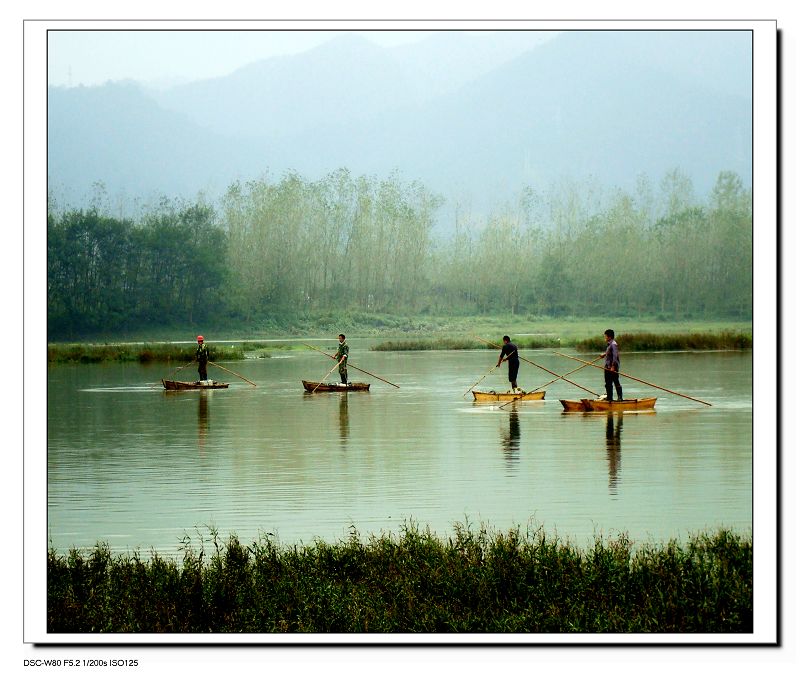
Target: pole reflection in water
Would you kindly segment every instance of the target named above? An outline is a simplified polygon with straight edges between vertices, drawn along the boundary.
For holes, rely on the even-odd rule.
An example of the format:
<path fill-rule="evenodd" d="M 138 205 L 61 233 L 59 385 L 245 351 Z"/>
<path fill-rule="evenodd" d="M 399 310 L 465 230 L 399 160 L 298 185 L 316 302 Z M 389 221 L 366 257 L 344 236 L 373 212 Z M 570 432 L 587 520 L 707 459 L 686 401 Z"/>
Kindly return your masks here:
<path fill-rule="evenodd" d="M 621 461 L 621 436 L 623 424 L 623 413 L 616 414 L 609 412 L 606 423 L 606 446 L 608 462 L 609 476 L 609 490 L 612 495 L 616 495 Z"/>
<path fill-rule="evenodd" d="M 348 392 L 341 392 L 339 408 L 339 421 L 340 443 L 345 445 L 349 437 L 349 425 L 348 402 Z"/>
<path fill-rule="evenodd" d="M 520 444 L 520 424 L 518 410 L 515 403 L 509 412 L 509 426 L 508 433 L 503 436 L 501 442 L 503 450 L 506 455 L 506 459 L 509 463 L 517 461 Z"/>

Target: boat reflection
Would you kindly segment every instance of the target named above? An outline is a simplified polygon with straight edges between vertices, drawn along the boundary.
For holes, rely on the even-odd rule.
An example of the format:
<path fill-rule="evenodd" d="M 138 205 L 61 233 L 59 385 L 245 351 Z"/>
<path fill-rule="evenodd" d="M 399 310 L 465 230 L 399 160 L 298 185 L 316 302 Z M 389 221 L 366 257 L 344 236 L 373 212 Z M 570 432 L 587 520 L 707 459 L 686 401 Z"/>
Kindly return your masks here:
<path fill-rule="evenodd" d="M 621 437 L 623 425 L 623 413 L 614 413 L 608 412 L 606 422 L 606 447 L 608 464 L 609 490 L 612 495 L 616 495 L 621 465 Z"/>

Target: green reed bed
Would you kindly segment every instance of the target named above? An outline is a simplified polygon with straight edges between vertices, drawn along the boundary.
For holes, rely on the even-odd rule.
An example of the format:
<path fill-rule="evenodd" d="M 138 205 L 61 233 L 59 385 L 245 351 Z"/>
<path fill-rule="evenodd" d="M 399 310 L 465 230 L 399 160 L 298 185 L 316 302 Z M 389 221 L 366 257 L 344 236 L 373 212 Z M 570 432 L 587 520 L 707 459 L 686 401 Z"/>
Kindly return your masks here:
<path fill-rule="evenodd" d="M 502 339 L 495 340 L 496 346 L 472 339 L 456 338 L 438 338 L 436 339 L 406 339 L 395 341 L 388 341 L 380 343 L 371 347 L 372 351 L 413 351 L 436 350 L 463 350 L 496 349 L 503 345 Z M 563 345 L 559 338 L 538 335 L 534 337 L 519 338 L 514 340 L 519 348 L 559 348 Z"/>
<path fill-rule="evenodd" d="M 139 362 L 143 363 L 161 361 L 159 362 L 188 363 L 195 359 L 195 345 L 159 344 L 148 344 L 48 344 L 48 362 L 61 363 Z M 244 358 L 244 350 L 238 346 L 222 346 L 209 345 L 211 361 L 222 360 L 238 360 Z"/>
<path fill-rule="evenodd" d="M 620 334 L 617 338 L 619 346 L 627 352 L 644 351 L 748 350 L 752 349 L 752 335 L 744 332 L 730 331 L 681 334 L 679 333 L 640 333 Z M 491 340 L 494 345 L 467 338 L 439 338 L 437 339 L 406 339 L 395 341 L 387 341 L 373 346 L 370 350 L 381 351 L 457 350 L 478 349 L 496 349 L 503 344 L 501 338 Z M 605 344 L 604 337 L 600 334 L 596 337 L 581 339 L 569 339 L 546 335 L 518 336 L 512 340 L 521 349 L 574 348 L 580 351 L 595 352 L 604 350 Z"/>
<path fill-rule="evenodd" d="M 438 338 L 434 339 L 406 339 L 394 341 L 387 341 L 371 346 L 369 350 L 378 351 L 414 351 L 437 350 L 457 350 L 480 349 L 487 348 L 486 344 L 476 341 L 468 339 L 448 338 Z"/>
<path fill-rule="evenodd" d="M 693 536 L 685 543 L 635 546 L 624 534 L 614 539 L 597 538 L 586 550 L 545 534 L 541 529 L 500 533 L 456 525 L 454 535 L 443 539 L 410 523 L 397 535 L 385 534 L 362 541 L 356 533 L 334 544 L 318 541 L 310 545 L 281 546 L 266 536 L 246 546 L 233 535 L 224 543 L 214 532 L 212 548 L 184 546 L 182 560 L 164 559 L 155 554 L 145 561 L 137 553 L 116 556 L 102 543 L 89 552 L 48 553 L 48 631 L 54 633 L 93 632 L 168 633 L 264 632 L 304 633 L 745 633 L 753 630 L 752 540 L 727 530 Z"/>
<path fill-rule="evenodd" d="M 731 331 L 723 331 L 715 333 L 668 334 L 637 333 L 621 334 L 616 338 L 621 350 L 629 351 L 685 351 L 708 350 L 724 350 L 739 351 L 752 349 L 752 335 L 747 333 Z M 602 336 L 595 338 L 584 339 L 574 342 L 574 346 L 580 351 L 596 351 L 600 352 L 605 349 L 605 342 Z"/>

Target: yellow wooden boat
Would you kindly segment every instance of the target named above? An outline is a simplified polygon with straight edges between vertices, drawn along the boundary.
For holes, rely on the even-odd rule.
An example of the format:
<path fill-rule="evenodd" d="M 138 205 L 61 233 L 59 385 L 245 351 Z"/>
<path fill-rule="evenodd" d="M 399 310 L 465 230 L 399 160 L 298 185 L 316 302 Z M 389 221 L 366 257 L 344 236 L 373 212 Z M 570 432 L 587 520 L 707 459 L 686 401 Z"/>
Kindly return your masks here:
<path fill-rule="evenodd" d="M 506 402 L 517 401 L 543 400 L 545 396 L 546 391 L 538 391 L 515 393 L 517 392 L 497 392 L 493 391 L 487 392 L 472 390 L 474 400 L 479 402 L 502 401 Z"/>
<path fill-rule="evenodd" d="M 657 399 L 653 397 L 637 399 L 625 399 L 621 401 L 609 401 L 605 399 L 590 399 L 570 400 L 560 399 L 565 412 L 582 412 L 637 411 L 653 410 Z"/>

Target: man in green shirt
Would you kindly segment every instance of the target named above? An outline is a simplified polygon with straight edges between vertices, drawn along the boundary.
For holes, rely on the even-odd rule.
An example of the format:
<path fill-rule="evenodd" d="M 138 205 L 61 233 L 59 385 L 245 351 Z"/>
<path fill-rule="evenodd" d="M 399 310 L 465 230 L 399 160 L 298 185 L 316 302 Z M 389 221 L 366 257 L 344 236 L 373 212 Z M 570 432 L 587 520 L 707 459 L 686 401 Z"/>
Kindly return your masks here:
<path fill-rule="evenodd" d="M 349 353 L 349 346 L 345 343 L 345 334 L 341 334 L 338 336 L 339 344 L 334 359 L 340 362 L 338 368 L 342 385 L 347 385 L 347 361 Z"/>

